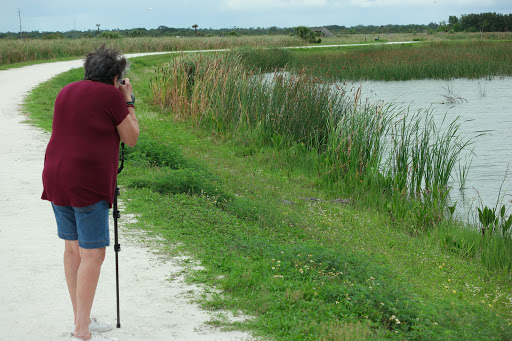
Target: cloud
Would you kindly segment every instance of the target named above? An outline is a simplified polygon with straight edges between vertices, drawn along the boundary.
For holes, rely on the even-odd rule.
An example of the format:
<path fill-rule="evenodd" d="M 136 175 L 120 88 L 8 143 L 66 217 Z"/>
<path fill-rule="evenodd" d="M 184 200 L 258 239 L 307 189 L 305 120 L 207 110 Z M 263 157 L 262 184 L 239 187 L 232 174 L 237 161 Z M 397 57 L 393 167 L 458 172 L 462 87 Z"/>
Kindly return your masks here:
<path fill-rule="evenodd" d="M 402 0 L 349 0 L 348 3 L 350 6 L 367 8 L 370 7 L 387 7 L 400 6 L 409 7 L 430 5 L 443 6 L 491 6 L 496 4 L 498 2 L 495 0 L 410 0 L 406 1 Z M 338 1 L 338 4 L 345 3 L 345 1 Z"/>
<path fill-rule="evenodd" d="M 327 5 L 327 0 L 223 0 L 223 7 L 230 10 L 251 10 L 275 8 L 300 9 L 313 7 L 317 8 L 319 7 L 323 7 Z"/>

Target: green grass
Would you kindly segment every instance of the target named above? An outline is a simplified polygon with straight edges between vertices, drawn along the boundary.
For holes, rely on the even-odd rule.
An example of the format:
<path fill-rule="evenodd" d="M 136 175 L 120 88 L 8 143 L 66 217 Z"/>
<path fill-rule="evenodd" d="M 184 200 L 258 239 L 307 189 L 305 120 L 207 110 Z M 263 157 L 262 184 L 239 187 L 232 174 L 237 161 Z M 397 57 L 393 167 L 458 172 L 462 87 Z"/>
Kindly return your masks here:
<path fill-rule="evenodd" d="M 204 269 L 189 272 L 189 280 L 206 284 L 207 292 L 200 302 L 210 310 L 228 310 L 249 314 L 250 320 L 230 324 L 234 328 L 251 331 L 256 335 L 277 340 L 409 339 L 416 340 L 506 340 L 512 337 L 508 274 L 489 268 L 482 262 L 475 235 L 460 229 L 456 223 L 448 223 L 426 234 L 410 234 L 411 230 L 375 209 L 335 203 L 305 172 L 280 158 L 272 147 L 244 145 L 192 126 L 191 122 L 175 120 L 174 116 L 151 105 L 149 86 L 153 70 L 169 60 L 169 55 L 133 59 L 130 74 L 137 95 L 137 114 L 142 130 L 141 143 L 131 150 L 119 180 L 126 209 L 139 217 L 133 228 L 148 230 L 163 237 L 172 254 L 182 253 L 200 261 Z M 58 88 L 81 77 L 81 71 L 71 71 L 41 86 L 26 99 L 31 105 L 27 109 L 41 127 L 50 127 L 52 105 Z M 306 199 L 314 197 L 322 201 Z"/>

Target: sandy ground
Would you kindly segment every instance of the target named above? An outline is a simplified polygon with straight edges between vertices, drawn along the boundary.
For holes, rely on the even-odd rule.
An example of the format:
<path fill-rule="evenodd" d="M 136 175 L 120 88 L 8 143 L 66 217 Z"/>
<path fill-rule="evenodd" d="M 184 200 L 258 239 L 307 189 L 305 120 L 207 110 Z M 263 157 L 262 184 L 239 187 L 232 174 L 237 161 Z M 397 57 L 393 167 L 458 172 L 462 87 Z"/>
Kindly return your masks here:
<path fill-rule="evenodd" d="M 19 107 L 28 91 L 39 83 L 71 68 L 81 66 L 82 60 L 29 66 L 0 72 L 0 203 L 0 341 L 69 340 L 72 327 L 72 309 L 66 287 L 62 261 L 64 243 L 56 236 L 56 226 L 50 203 L 39 199 L 42 191 L 41 175 L 46 145 L 49 139 L 49 134 L 22 122 L 25 118 L 20 112 Z M 125 216 L 120 219 L 121 228 L 120 241 L 122 247 L 120 258 L 121 328 L 105 333 L 106 336 L 117 337 L 120 341 L 209 340 L 251 340 L 250 335 L 239 332 L 225 332 L 205 325 L 213 316 L 190 301 L 190 292 L 200 292 L 200 287 L 185 284 L 179 259 L 164 259 L 155 252 L 152 242 L 142 242 L 140 234 L 123 227 Z M 107 257 L 103 266 L 92 315 L 104 320 L 116 323 L 115 275 L 114 253 L 112 245 L 107 251 Z M 111 230 L 111 244 L 113 244 L 113 234 Z"/>

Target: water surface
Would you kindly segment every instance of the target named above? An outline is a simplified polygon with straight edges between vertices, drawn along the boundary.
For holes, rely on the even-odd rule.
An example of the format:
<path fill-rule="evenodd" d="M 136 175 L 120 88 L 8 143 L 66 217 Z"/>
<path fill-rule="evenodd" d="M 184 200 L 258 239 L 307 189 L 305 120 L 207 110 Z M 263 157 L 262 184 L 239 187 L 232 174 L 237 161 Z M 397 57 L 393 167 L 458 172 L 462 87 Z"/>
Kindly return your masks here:
<path fill-rule="evenodd" d="M 474 221 L 477 206 L 487 205 L 494 208 L 500 194 L 500 186 L 503 204 L 510 203 L 512 191 L 512 177 L 507 177 L 504 182 L 508 167 L 512 162 L 512 77 L 490 79 L 457 79 L 448 81 L 436 80 L 419 80 L 386 82 L 382 81 L 367 81 L 348 84 L 348 86 L 356 88 L 361 86 L 362 97 L 374 102 L 383 101 L 392 103 L 403 108 L 408 108 L 412 113 L 421 110 L 431 110 L 439 123 L 446 114 L 446 121 L 450 122 L 460 116 L 460 133 L 467 138 L 474 138 L 473 150 L 474 154 L 464 191 L 460 191 L 458 181 L 452 181 L 451 201 L 457 202 L 457 212 L 460 219 Z M 448 96 L 454 97 L 456 103 L 450 103 Z"/>

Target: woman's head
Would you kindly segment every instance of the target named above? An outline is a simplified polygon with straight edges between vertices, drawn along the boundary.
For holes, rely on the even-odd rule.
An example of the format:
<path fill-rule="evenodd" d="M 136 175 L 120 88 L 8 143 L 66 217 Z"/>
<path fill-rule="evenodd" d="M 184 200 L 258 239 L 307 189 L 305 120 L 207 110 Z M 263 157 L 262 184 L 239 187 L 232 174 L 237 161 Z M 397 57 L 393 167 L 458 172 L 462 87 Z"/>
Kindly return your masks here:
<path fill-rule="evenodd" d="M 87 56 L 84 63 L 85 75 L 85 80 L 89 80 L 96 81 L 112 85 L 114 81 L 115 76 L 119 76 L 119 79 L 124 78 L 124 73 L 128 63 L 125 57 L 120 52 L 120 51 L 114 48 L 106 48 L 105 45 L 93 52 L 90 52 Z"/>

